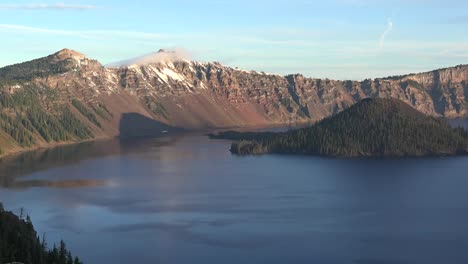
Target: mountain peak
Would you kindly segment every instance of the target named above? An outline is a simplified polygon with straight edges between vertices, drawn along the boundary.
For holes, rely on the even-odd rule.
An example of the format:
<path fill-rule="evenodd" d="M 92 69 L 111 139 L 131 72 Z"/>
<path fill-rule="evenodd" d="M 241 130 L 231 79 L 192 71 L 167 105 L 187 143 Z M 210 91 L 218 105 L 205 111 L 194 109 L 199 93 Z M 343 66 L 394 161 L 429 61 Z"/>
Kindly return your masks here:
<path fill-rule="evenodd" d="M 87 58 L 85 55 L 77 51 L 65 48 L 55 53 L 54 55 L 58 57 L 60 60 L 73 59 L 78 61 L 83 59 Z"/>
<path fill-rule="evenodd" d="M 90 70 L 96 70 L 102 67 L 102 66 L 97 60 L 91 59 L 82 53 L 77 51 L 65 48 L 53 54 L 48 57 L 51 63 L 56 63 L 63 64 L 64 71 L 83 69 Z"/>

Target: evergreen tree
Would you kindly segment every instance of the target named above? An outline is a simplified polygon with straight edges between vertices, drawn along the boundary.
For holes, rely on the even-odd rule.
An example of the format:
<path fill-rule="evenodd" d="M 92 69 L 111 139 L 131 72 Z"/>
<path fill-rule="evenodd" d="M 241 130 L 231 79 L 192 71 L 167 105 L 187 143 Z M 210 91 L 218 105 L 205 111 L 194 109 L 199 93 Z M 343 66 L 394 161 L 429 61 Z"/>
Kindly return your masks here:
<path fill-rule="evenodd" d="M 83 264 L 83 261 L 82 263 L 78 257 L 75 257 L 74 262 L 74 264 Z"/>
<path fill-rule="evenodd" d="M 282 133 L 248 133 L 226 132 L 211 137 L 233 139 L 239 141 L 231 144 L 231 152 L 242 155 L 247 154 L 277 153 L 292 154 L 303 154 L 352 157 L 359 156 L 409 156 L 465 154 L 468 150 L 468 132 L 461 128 L 452 128 L 443 120 L 427 116 L 419 112 L 410 106 L 396 99 L 367 99 L 332 117 L 325 119 L 310 127 Z"/>
<path fill-rule="evenodd" d="M 5 211 L 2 204 L 0 202 L 0 263 L 5 263 L 18 262 L 28 264 L 66 264 L 73 263 L 73 258 L 70 251 L 67 250 L 65 243 L 61 241 L 59 249 L 54 245 L 52 249 L 48 251 L 44 235 L 42 238 L 42 243 L 37 235 L 30 218 L 28 214 L 25 219 L 22 219 L 11 212 Z"/>
<path fill-rule="evenodd" d="M 65 243 L 62 239 L 60 242 L 59 251 L 59 258 L 58 262 L 61 264 L 66 264 L 68 252 L 67 251 Z"/>
<path fill-rule="evenodd" d="M 67 255 L 67 257 L 66 264 L 73 264 L 73 258 L 71 252 L 69 251 Z"/>

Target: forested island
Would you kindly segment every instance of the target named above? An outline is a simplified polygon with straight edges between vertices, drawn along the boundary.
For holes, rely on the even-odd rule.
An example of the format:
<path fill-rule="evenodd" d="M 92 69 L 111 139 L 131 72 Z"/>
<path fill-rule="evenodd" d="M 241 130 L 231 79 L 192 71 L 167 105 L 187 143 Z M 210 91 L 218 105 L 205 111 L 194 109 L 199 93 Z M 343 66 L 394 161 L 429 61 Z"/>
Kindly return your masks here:
<path fill-rule="evenodd" d="M 29 216 L 24 217 L 22 213 L 18 216 L 11 212 L 5 210 L 2 203 L 0 201 L 0 263 L 13 263 L 36 264 L 83 264 L 78 257 L 73 258 L 72 254 L 67 248 L 64 241 L 61 241 L 58 246 L 54 245 L 50 250 L 48 247 L 44 237 L 40 238 L 39 237 L 34 229 L 33 225 Z"/>
<path fill-rule="evenodd" d="M 398 99 L 365 99 L 346 110 L 323 120 L 310 127 L 279 133 L 258 133 L 250 132 L 244 133 L 229 131 L 210 136 L 210 138 L 235 140 L 230 149 L 232 153 L 240 155 L 276 153 L 277 154 L 302 154 L 341 157 L 395 157 L 418 156 L 438 156 L 467 154 L 468 145 L 468 132 L 462 128 L 452 128 L 445 120 L 425 115 Z"/>
<path fill-rule="evenodd" d="M 104 66 L 100 62 L 74 50 L 63 49 L 48 56 L 0 68 L 0 157 L 34 149 L 107 138 L 159 135 L 163 132 L 182 129 L 191 130 L 219 129 L 229 127 L 256 127 L 290 123 L 303 124 L 317 121 L 342 111 L 366 97 L 388 97 L 399 98 L 427 115 L 457 118 L 464 118 L 468 112 L 467 96 L 468 86 L 468 64 L 421 73 L 356 81 L 347 81 L 311 78 L 298 73 L 284 76 L 234 68 L 215 62 L 203 62 L 187 60 L 161 61 L 156 58 L 173 57 L 173 51 L 163 49 L 147 56 L 145 60 L 136 60 L 131 65 L 119 64 Z"/>

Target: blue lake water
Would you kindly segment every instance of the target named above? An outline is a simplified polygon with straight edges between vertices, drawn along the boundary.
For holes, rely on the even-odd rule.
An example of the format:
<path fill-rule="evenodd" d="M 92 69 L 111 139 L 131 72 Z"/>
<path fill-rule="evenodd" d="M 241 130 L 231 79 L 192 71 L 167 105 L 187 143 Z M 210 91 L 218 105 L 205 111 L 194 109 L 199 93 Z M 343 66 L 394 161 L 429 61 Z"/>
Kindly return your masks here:
<path fill-rule="evenodd" d="M 363 264 L 420 263 L 468 263 L 468 157 L 381 160 L 375 159 L 335 159 L 301 156 L 282 156 L 278 155 L 241 157 L 232 156 L 228 151 L 230 141 L 211 140 L 200 134 L 188 134 L 155 139 L 143 139 L 127 141 L 112 140 L 81 144 L 34 152 L 0 161 L 0 199 L 8 209 L 18 212 L 22 206 L 31 216 L 37 230 L 45 234 L 50 243 L 64 239 L 71 250 L 89 264 L 108 263 L 350 263 Z"/>

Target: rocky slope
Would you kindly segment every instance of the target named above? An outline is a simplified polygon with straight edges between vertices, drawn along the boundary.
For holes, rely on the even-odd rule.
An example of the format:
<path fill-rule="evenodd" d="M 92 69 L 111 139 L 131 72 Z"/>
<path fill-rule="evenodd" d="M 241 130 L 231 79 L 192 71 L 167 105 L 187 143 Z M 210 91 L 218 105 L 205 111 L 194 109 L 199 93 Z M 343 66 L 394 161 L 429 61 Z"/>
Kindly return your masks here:
<path fill-rule="evenodd" d="M 74 119 L 72 123 L 81 128 L 78 132 L 57 140 L 45 140 L 34 126 L 28 128 L 24 123 L 32 109 L 26 105 L 2 104 L 2 113 L 13 119 L 19 119 L 26 129 L 24 133 L 35 139 L 28 147 L 18 143 L 15 136 L 4 129 L 0 134 L 0 145 L 5 153 L 30 147 L 45 146 L 63 141 L 77 141 L 86 138 L 103 138 L 121 135 L 155 134 L 174 126 L 191 129 L 243 126 L 259 126 L 316 121 L 340 111 L 367 97 L 394 97 L 408 103 L 421 112 L 434 116 L 463 117 L 467 115 L 468 78 L 468 66 L 460 66 L 425 73 L 363 81 L 340 81 L 307 78 L 299 74 L 284 76 L 248 71 L 227 67 L 217 63 L 205 63 L 183 60 L 164 60 L 146 65 L 136 64 L 119 67 L 106 67 L 78 52 L 65 49 L 50 56 L 0 69 L 0 80 L 1 98 L 10 97 L 14 99 L 26 91 L 33 95 L 44 112 L 57 120 L 66 131 L 70 122 L 61 118 L 66 108 Z M 81 125 L 89 129 L 89 135 L 83 136 Z"/>

